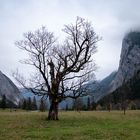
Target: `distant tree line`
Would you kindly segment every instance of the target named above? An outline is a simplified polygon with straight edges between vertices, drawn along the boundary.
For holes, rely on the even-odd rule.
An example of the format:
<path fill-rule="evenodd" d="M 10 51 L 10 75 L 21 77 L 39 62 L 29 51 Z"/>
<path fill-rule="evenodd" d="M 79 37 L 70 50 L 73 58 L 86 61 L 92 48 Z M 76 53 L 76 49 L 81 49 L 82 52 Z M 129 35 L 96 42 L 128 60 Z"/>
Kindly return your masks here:
<path fill-rule="evenodd" d="M 132 110 L 136 109 L 140 109 L 140 71 L 138 71 L 136 75 L 120 88 L 116 90 L 116 91 L 112 93 L 107 95 L 97 102 L 94 101 L 94 97 L 89 96 L 84 98 L 80 98 L 74 99 L 72 105 L 69 105 L 66 101 L 66 106 L 62 109 L 69 110 L 78 110 L 76 111 L 85 110 L 85 111 L 92 110 L 109 110 L 107 111 L 116 110 L 124 110 L 124 115 L 127 108 L 128 109 L 132 109 Z M 7 108 L 20 108 L 26 110 L 37 110 L 44 111 L 48 109 L 47 101 L 44 101 L 42 98 L 37 106 L 37 102 L 35 96 L 32 100 L 30 97 L 27 99 L 25 99 L 21 102 L 20 102 L 18 106 L 13 105 L 10 101 L 8 101 L 5 95 L 2 95 L 0 102 L 0 108 L 4 109 Z"/>
<path fill-rule="evenodd" d="M 124 115 L 127 108 L 128 109 L 140 109 L 140 93 L 139 95 L 140 91 L 140 71 L 138 71 L 135 76 L 131 79 L 127 81 L 128 82 L 124 84 L 119 88 L 115 91 L 113 93 L 109 94 L 103 98 L 99 101 L 98 102 L 97 104 L 100 104 L 103 109 L 108 109 L 110 111 L 112 109 L 120 110 L 124 110 Z"/>
<path fill-rule="evenodd" d="M 65 107 L 66 112 L 68 110 L 83 111 L 81 110 L 86 111 L 95 110 L 96 108 L 96 103 L 94 101 L 93 97 L 88 97 L 86 98 L 78 98 L 74 100 L 73 101 L 73 102 L 71 106 L 68 105 L 68 103 L 66 103 L 66 109 Z"/>
<path fill-rule="evenodd" d="M 24 99 L 22 103 L 20 103 L 19 108 L 21 108 L 25 110 L 37 110 L 37 106 L 36 99 L 34 96 L 33 100 L 29 97 L 28 99 Z"/>
<path fill-rule="evenodd" d="M 48 109 L 48 108 L 47 104 L 45 100 L 41 99 L 39 104 L 37 106 L 37 102 L 35 96 L 34 96 L 32 100 L 31 97 L 30 97 L 26 99 L 24 98 L 21 102 L 20 101 L 18 106 L 17 106 L 13 104 L 13 103 L 8 100 L 7 99 L 5 95 L 2 95 L 1 99 L 0 100 L 0 108 L 4 109 L 9 108 L 13 109 L 11 108 L 17 108 L 25 110 L 29 111 L 27 110 L 39 110 L 43 112 L 44 111 Z"/>
<path fill-rule="evenodd" d="M 24 99 L 21 103 L 20 101 L 19 108 L 20 108 L 24 110 L 39 110 L 43 112 L 43 111 L 47 110 L 48 107 L 46 101 L 42 99 L 41 99 L 38 107 L 37 102 L 35 96 L 32 100 L 31 97 L 27 98 L 29 99 Z"/>

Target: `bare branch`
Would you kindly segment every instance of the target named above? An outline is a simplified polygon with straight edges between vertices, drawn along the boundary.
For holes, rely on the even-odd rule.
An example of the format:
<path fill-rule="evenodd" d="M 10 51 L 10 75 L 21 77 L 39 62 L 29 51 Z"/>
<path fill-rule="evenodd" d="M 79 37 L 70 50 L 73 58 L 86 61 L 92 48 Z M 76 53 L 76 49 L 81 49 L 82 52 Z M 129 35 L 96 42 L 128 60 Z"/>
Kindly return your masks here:
<path fill-rule="evenodd" d="M 50 103 L 58 103 L 67 98 L 72 98 L 74 99 L 88 95 L 89 95 L 88 90 L 84 86 L 94 74 L 96 66 L 93 60 L 93 55 L 97 50 L 97 42 L 101 39 L 95 33 L 91 23 L 82 18 L 77 17 L 75 24 L 65 25 L 65 28 L 63 30 L 66 34 L 66 38 L 63 44 L 57 44 L 56 40 L 53 34 L 44 27 L 36 31 L 24 34 L 24 39 L 15 43 L 19 48 L 23 50 L 29 54 L 29 58 L 21 62 L 32 66 L 37 70 L 35 76 L 31 78 L 28 85 L 25 83 L 28 81 L 23 81 L 23 78 L 16 78 L 19 83 L 31 91 L 35 94 L 49 97 Z"/>

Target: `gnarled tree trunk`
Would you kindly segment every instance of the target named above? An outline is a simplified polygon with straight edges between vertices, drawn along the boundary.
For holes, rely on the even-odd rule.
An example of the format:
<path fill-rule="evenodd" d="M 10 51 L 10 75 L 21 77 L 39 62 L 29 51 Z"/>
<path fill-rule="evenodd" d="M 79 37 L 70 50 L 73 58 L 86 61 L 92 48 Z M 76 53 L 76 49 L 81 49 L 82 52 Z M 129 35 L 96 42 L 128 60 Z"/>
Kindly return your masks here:
<path fill-rule="evenodd" d="M 48 115 L 48 120 L 58 120 L 58 102 L 54 101 L 52 101 L 50 105 L 50 107 Z"/>
<path fill-rule="evenodd" d="M 87 82 L 94 76 L 94 72 L 96 68 L 94 61 L 92 61 L 92 56 L 96 51 L 97 46 L 96 43 L 101 39 L 95 33 L 91 23 L 82 18 L 77 17 L 75 24 L 66 25 L 63 31 L 67 34 L 66 38 L 61 44 L 57 44 L 56 38 L 54 37 L 53 33 L 49 32 L 44 26 L 42 28 L 33 32 L 29 32 L 24 34 L 24 39 L 15 43 L 19 48 L 23 50 L 29 54 L 29 58 L 23 62 L 32 66 L 36 69 L 38 73 L 36 71 L 29 81 L 27 80 L 30 84 L 26 85 L 26 81 L 22 76 L 17 73 L 15 76 L 16 80 L 24 87 L 25 87 L 30 91 L 37 95 L 45 97 L 49 97 L 50 103 L 50 107 L 48 115 L 48 120 L 58 120 L 58 103 L 67 98 L 78 99 L 79 97 L 83 97 L 89 95 L 87 89 L 82 86 Z"/>

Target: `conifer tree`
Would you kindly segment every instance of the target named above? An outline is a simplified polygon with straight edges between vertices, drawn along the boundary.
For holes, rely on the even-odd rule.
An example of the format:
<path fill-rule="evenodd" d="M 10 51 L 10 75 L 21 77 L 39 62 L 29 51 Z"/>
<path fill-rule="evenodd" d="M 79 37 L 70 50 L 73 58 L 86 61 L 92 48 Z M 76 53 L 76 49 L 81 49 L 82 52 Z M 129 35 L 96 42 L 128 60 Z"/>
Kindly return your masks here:
<path fill-rule="evenodd" d="M 45 104 L 42 98 L 41 100 L 39 110 L 43 112 L 45 111 Z"/>
<path fill-rule="evenodd" d="M 3 94 L 1 104 L 1 108 L 5 109 L 6 107 L 6 96 L 4 95 Z"/>
<path fill-rule="evenodd" d="M 32 104 L 32 110 L 37 110 L 37 105 L 35 96 L 34 96 Z"/>
<path fill-rule="evenodd" d="M 90 110 L 91 105 L 90 101 L 90 97 L 88 97 L 87 102 L 87 110 Z"/>
<path fill-rule="evenodd" d="M 26 109 L 27 107 L 27 103 L 26 99 L 24 99 L 22 105 L 22 109 Z"/>
<path fill-rule="evenodd" d="M 69 109 L 68 104 L 67 102 L 66 105 L 66 109 L 65 110 L 67 111 Z"/>
<path fill-rule="evenodd" d="M 32 102 L 30 96 L 27 101 L 26 108 L 27 110 L 31 110 L 32 108 Z"/>

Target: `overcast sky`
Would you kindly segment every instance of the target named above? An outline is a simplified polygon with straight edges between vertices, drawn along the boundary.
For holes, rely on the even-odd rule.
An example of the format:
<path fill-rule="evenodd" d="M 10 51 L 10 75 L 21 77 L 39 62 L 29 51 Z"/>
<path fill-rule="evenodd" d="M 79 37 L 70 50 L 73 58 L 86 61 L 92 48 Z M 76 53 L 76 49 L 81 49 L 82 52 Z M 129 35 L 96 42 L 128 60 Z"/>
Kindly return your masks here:
<path fill-rule="evenodd" d="M 97 79 L 101 79 L 105 77 L 113 71 L 117 69 L 119 64 L 121 49 L 121 45 L 124 35 L 128 32 L 132 30 L 138 29 L 140 24 L 140 0 L 0 0 L 0 70 L 4 73 L 11 78 L 11 72 L 19 68 L 19 70 L 26 74 L 32 71 L 31 69 L 25 65 L 19 63 L 19 61 L 25 57 L 24 53 L 15 46 L 14 42 L 18 40 L 23 39 L 23 33 L 34 30 L 39 28 L 43 25 L 47 27 L 49 30 L 55 32 L 56 36 L 61 38 L 62 33 L 61 29 L 63 28 L 64 24 L 68 24 L 74 22 L 77 16 L 85 18 L 91 21 L 94 27 L 96 33 L 104 39 L 98 43 L 98 51 L 95 57 L 96 62 L 99 68 L 96 73 Z"/>

